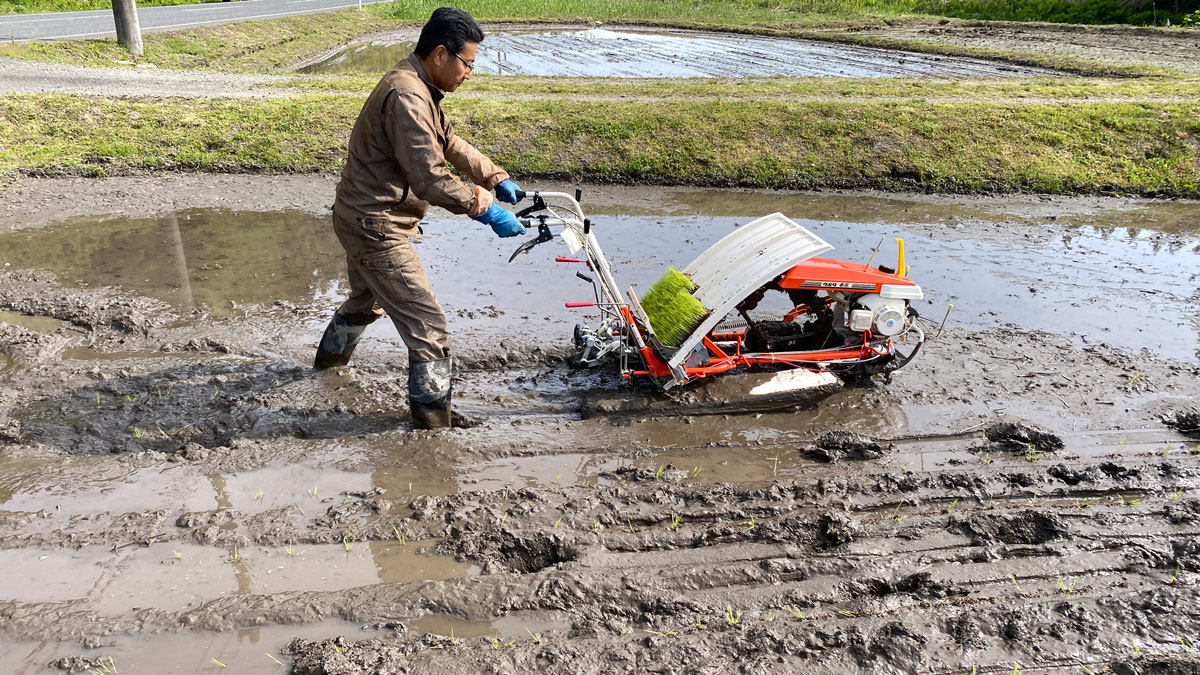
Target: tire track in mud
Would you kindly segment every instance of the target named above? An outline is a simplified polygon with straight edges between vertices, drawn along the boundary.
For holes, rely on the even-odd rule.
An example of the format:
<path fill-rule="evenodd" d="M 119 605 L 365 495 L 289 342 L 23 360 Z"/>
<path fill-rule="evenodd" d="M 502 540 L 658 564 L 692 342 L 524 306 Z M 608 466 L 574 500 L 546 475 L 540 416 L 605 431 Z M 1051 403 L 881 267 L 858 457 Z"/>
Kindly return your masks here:
<path fill-rule="evenodd" d="M 561 622 L 569 627 L 497 651 L 485 641 L 406 635 L 361 643 L 305 642 L 293 644 L 298 672 L 375 672 L 413 662 L 452 672 L 535 663 L 556 672 L 584 672 L 632 658 L 637 667 L 686 668 L 708 658 L 717 669 L 754 666 L 911 671 L 916 663 L 1070 665 L 1071 658 L 1042 658 L 1041 653 L 1105 659 L 1125 657 L 1131 636 L 1157 652 L 1192 636 L 1197 596 L 1191 575 L 1200 571 L 1200 549 L 1195 540 L 1200 502 L 1186 497 L 1200 475 L 1200 459 L 1193 455 L 1038 464 L 998 448 L 993 461 L 974 472 L 874 472 L 872 462 L 844 461 L 840 477 L 775 481 L 763 486 L 691 483 L 687 470 L 625 467 L 603 474 L 598 484 L 469 492 L 445 497 L 391 498 L 380 492 L 342 496 L 308 524 L 284 519 L 246 527 L 255 543 L 393 540 L 401 530 L 410 539 L 441 538 L 440 550 L 480 566 L 481 575 L 467 579 L 366 587 L 333 593 L 301 592 L 215 599 L 183 614 L 144 610 L 122 618 L 80 613 L 70 603 L 0 604 L 9 635 L 64 638 L 160 630 L 217 630 L 316 621 L 331 617 L 363 622 L 382 617 L 403 622 L 431 614 L 478 622 L 507 614 Z M 196 523 L 181 516 L 169 539 L 193 536 Z M 579 650 L 583 661 L 560 660 Z"/>

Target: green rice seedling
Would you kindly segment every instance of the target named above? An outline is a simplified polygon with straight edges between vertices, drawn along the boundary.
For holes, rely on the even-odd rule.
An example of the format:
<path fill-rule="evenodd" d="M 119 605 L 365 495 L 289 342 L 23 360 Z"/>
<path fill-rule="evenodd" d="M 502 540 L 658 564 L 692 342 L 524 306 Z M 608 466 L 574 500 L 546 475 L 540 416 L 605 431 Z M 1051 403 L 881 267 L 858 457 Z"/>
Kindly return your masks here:
<path fill-rule="evenodd" d="M 230 555 L 231 561 L 236 561 L 240 560 L 240 556 L 239 551 L 237 546 L 235 545 Z"/>
<path fill-rule="evenodd" d="M 1179 501 L 1182 497 L 1185 491 L 1182 487 L 1176 487 L 1173 488 L 1173 489 L 1169 496 L 1169 501 Z"/>
<path fill-rule="evenodd" d="M 1031 505 L 1032 505 L 1036 506 L 1038 498 L 1038 492 L 1035 490 L 1031 499 Z"/>
<path fill-rule="evenodd" d="M 665 470 L 665 465 L 659 464 L 654 476 L 656 480 L 660 479 Z"/>
<path fill-rule="evenodd" d="M 132 403 L 134 399 L 133 398 L 130 394 L 126 394 L 125 397 L 126 402 L 128 402 Z"/>
<path fill-rule="evenodd" d="M 561 474 L 557 474 L 550 482 L 552 484 L 557 483 L 560 478 L 561 478 Z"/>
<path fill-rule="evenodd" d="M 847 617 L 853 617 L 857 615 L 852 611 L 837 607 L 834 607 L 834 609 L 839 615 Z"/>
<path fill-rule="evenodd" d="M 406 538 L 404 533 L 398 529 L 393 520 L 390 523 L 396 538 L 400 542 L 402 546 L 406 546 Z"/>
<path fill-rule="evenodd" d="M 452 646 L 458 646 L 458 641 L 455 635 L 453 625 L 450 630 L 450 638 Z"/>
<path fill-rule="evenodd" d="M 597 534 L 601 531 L 601 524 L 597 517 L 597 519 L 594 519 L 593 526 L 593 532 Z"/>
<path fill-rule="evenodd" d="M 992 460 L 990 452 L 985 452 L 982 458 L 982 463 L 989 466 Z"/>
<path fill-rule="evenodd" d="M 849 495 L 846 500 L 844 506 L 844 510 L 847 514 L 851 512 L 854 501 L 854 497 L 851 495 Z"/>
<path fill-rule="evenodd" d="M 133 434 L 135 438 L 140 440 L 145 436 L 145 432 L 138 427 L 135 426 L 133 430 Z"/>
<path fill-rule="evenodd" d="M 1011 670 L 1011 675 L 1019 675 L 1023 671 L 1022 670 L 1019 665 L 1020 664 L 1014 663 L 1013 668 L 1012 672 Z"/>
<path fill-rule="evenodd" d="M 408 491 L 410 492 L 412 491 L 413 481 L 410 480 L 408 483 Z"/>
<path fill-rule="evenodd" d="M 1140 657 L 1142 652 L 1140 645 L 1136 637 L 1132 638 L 1132 642 L 1131 651 L 1136 657 Z"/>
<path fill-rule="evenodd" d="M 1161 456 L 1164 456 L 1173 450 L 1174 450 L 1173 444 L 1168 444 L 1157 453 Z"/>
<path fill-rule="evenodd" d="M 1089 668 L 1085 665 L 1078 661 L 1077 660 L 1077 665 L 1082 671 L 1088 675 L 1095 675 L 1095 672 Z"/>
<path fill-rule="evenodd" d="M 302 550 L 297 550 L 289 545 L 285 547 L 285 551 L 288 556 L 291 557 L 302 555 L 305 552 Z"/>
<path fill-rule="evenodd" d="M 786 606 L 784 609 L 791 614 L 795 618 L 799 620 L 804 620 L 806 617 L 802 611 L 794 607 L 790 606 Z"/>
<path fill-rule="evenodd" d="M 1127 440 L 1125 436 L 1122 436 L 1119 440 L 1118 445 L 1117 452 L 1122 452 L 1127 446 Z"/>
<path fill-rule="evenodd" d="M 661 279 L 656 282 L 642 297 L 640 302 L 658 339 L 665 345 L 679 346 L 710 313 L 692 294 L 696 289 L 695 285 L 683 272 L 671 266 Z"/>
<path fill-rule="evenodd" d="M 634 533 L 635 531 L 629 519 L 627 519 L 627 528 L 630 533 Z"/>
<path fill-rule="evenodd" d="M 699 615 L 697 615 L 693 618 L 695 619 L 695 624 L 698 629 L 703 629 L 704 627 L 703 621 Z"/>
<path fill-rule="evenodd" d="M 725 619 L 730 626 L 737 625 L 740 621 L 743 613 L 739 610 L 734 610 L 731 605 L 727 605 L 725 615 Z"/>
<path fill-rule="evenodd" d="M 633 628 L 628 626 L 626 626 L 619 635 L 623 637 L 633 632 Z"/>
<path fill-rule="evenodd" d="M 352 537 L 349 540 L 345 537 L 343 537 L 342 542 L 346 552 L 350 552 L 354 545 L 355 541 Z"/>
<path fill-rule="evenodd" d="M 696 465 L 693 469 L 690 475 L 691 478 L 696 479 L 703 469 L 703 465 Z"/>
<path fill-rule="evenodd" d="M 434 650 L 434 649 L 439 650 L 445 649 L 441 643 L 437 643 L 435 644 L 430 646 L 429 649 Z"/>
<path fill-rule="evenodd" d="M 1068 594 L 1072 592 L 1080 577 L 1073 577 L 1068 584 L 1065 582 L 1060 572 L 1057 576 L 1057 583 L 1060 593 L 1064 594 Z"/>
<path fill-rule="evenodd" d="M 746 531 L 748 532 L 753 530 L 757 525 L 755 520 L 755 516 L 752 514 L 749 520 L 746 524 Z"/>
<path fill-rule="evenodd" d="M 216 399 L 220 394 L 219 388 L 216 386 L 214 386 L 213 392 L 210 398 L 211 399 Z"/>
<path fill-rule="evenodd" d="M 164 430 L 161 425 L 156 423 L 156 428 L 160 434 L 164 438 L 170 438 L 170 434 Z"/>
<path fill-rule="evenodd" d="M 175 550 L 173 548 L 173 554 L 174 552 L 175 559 L 181 561 L 182 559 L 182 555 L 183 555 L 181 551 Z"/>
<path fill-rule="evenodd" d="M 211 662 L 216 665 L 223 669 L 228 667 L 227 666 L 227 665 L 218 660 L 214 657 L 215 658 L 211 658 Z"/>
<path fill-rule="evenodd" d="M 286 665 L 278 659 L 273 655 L 269 653 L 265 653 L 265 655 L 277 664 L 281 666 L 282 666 Z"/>
<path fill-rule="evenodd" d="M 977 675 L 977 666 L 973 665 L 971 671 L 970 670 L 970 675 Z"/>
<path fill-rule="evenodd" d="M 558 529 L 563 517 L 561 514 L 555 522 L 554 521 L 553 529 Z"/>
<path fill-rule="evenodd" d="M 1168 585 L 1175 585 L 1179 579 L 1179 569 L 1177 566 L 1174 571 L 1170 574 L 1167 581 Z"/>
<path fill-rule="evenodd" d="M 960 498 L 956 498 L 946 507 L 945 511 L 948 515 L 952 511 L 954 507 L 958 502 Z"/>
<path fill-rule="evenodd" d="M 908 462 L 902 465 L 902 471 L 908 471 L 914 464 L 913 460 Z"/>
<path fill-rule="evenodd" d="M 1185 637 L 1179 637 L 1179 641 L 1181 645 L 1187 652 L 1191 652 L 1195 650 L 1193 643 Z"/>
<path fill-rule="evenodd" d="M 1014 574 L 1010 574 L 1010 580 L 1017 590 L 1019 594 L 1023 596 L 1027 596 L 1027 595 L 1020 586 Z"/>
<path fill-rule="evenodd" d="M 503 528 L 505 522 L 509 514 L 507 511 L 506 511 L 499 520 L 498 526 L 499 528 Z"/>
<path fill-rule="evenodd" d="M 97 390 L 96 395 L 96 404 L 99 405 L 101 404 L 101 399 L 100 394 Z"/>
<path fill-rule="evenodd" d="M 678 528 L 682 517 L 678 514 L 672 514 L 672 516 L 670 528 L 674 530 Z"/>
<path fill-rule="evenodd" d="M 775 617 L 775 610 L 771 609 L 767 614 L 764 619 L 767 623 L 773 622 Z"/>
<path fill-rule="evenodd" d="M 525 629 L 532 639 L 534 643 L 540 645 L 542 642 L 542 638 L 540 634 L 535 634 L 526 627 Z"/>
<path fill-rule="evenodd" d="M 773 477 L 777 478 L 778 474 L 779 454 L 778 452 L 776 456 L 772 458 L 773 462 Z"/>
<path fill-rule="evenodd" d="M 1026 451 L 1026 458 L 1030 463 L 1037 464 L 1043 453 L 1041 452 L 1037 452 L 1032 443 L 1025 443 Z"/>
<path fill-rule="evenodd" d="M 314 498 L 318 498 L 318 485 L 314 484 L 313 488 L 311 488 L 308 492 L 308 494 Z"/>
<path fill-rule="evenodd" d="M 663 632 L 656 631 L 649 629 L 643 629 L 646 633 L 660 637 L 671 637 L 677 635 L 676 631 L 670 630 Z"/>
<path fill-rule="evenodd" d="M 898 503 L 891 517 L 892 520 L 898 523 L 905 519 L 908 516 L 904 515 L 900 515 L 899 511 L 904 502 L 902 501 Z"/>
<path fill-rule="evenodd" d="M 254 496 L 254 500 L 257 501 L 261 501 L 264 497 L 264 491 L 261 489 L 259 489 Z"/>
<path fill-rule="evenodd" d="M 1094 498 L 1083 498 L 1078 504 L 1079 509 L 1086 509 L 1091 507 L 1095 503 L 1096 499 Z"/>

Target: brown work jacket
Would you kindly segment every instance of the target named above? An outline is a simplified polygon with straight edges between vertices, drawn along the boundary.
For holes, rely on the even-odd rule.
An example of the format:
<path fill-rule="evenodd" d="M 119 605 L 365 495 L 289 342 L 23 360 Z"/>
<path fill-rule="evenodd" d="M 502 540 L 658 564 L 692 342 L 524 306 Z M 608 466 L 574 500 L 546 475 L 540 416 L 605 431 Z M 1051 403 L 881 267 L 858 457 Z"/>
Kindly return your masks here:
<path fill-rule="evenodd" d="M 432 204 L 457 214 L 478 215 L 492 205 L 490 190 L 509 175 L 456 134 L 440 107 L 444 92 L 431 83 L 415 52 L 399 63 L 381 79 L 362 108 L 350 136 L 347 161 L 336 189 L 333 216 L 347 226 L 368 219 L 377 227 L 380 220 L 393 233 L 419 237 L 418 225 Z M 480 188 L 468 186 L 450 171 L 448 161 Z"/>

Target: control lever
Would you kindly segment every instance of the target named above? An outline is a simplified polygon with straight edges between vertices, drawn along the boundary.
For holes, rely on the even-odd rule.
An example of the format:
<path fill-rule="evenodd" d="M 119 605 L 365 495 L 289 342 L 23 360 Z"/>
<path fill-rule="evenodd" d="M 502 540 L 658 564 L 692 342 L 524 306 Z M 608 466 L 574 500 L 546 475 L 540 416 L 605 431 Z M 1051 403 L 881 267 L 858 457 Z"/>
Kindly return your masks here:
<path fill-rule="evenodd" d="M 536 245 L 548 242 L 553 240 L 554 236 L 550 229 L 549 225 L 546 224 L 543 215 L 538 225 L 538 235 L 534 238 L 525 242 L 519 247 L 516 250 L 509 259 L 510 264 L 518 256 L 523 253 L 526 253 Z"/>

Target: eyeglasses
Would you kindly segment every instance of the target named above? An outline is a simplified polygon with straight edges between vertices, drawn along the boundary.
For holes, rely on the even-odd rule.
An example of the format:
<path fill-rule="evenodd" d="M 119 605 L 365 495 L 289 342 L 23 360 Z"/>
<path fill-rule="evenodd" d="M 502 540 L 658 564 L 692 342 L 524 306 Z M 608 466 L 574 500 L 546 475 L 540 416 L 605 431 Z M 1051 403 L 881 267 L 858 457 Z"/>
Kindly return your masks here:
<path fill-rule="evenodd" d="M 459 55 L 459 54 L 451 52 L 452 54 L 466 66 L 469 72 L 473 72 L 475 65 L 473 62 L 469 62 Z"/>

